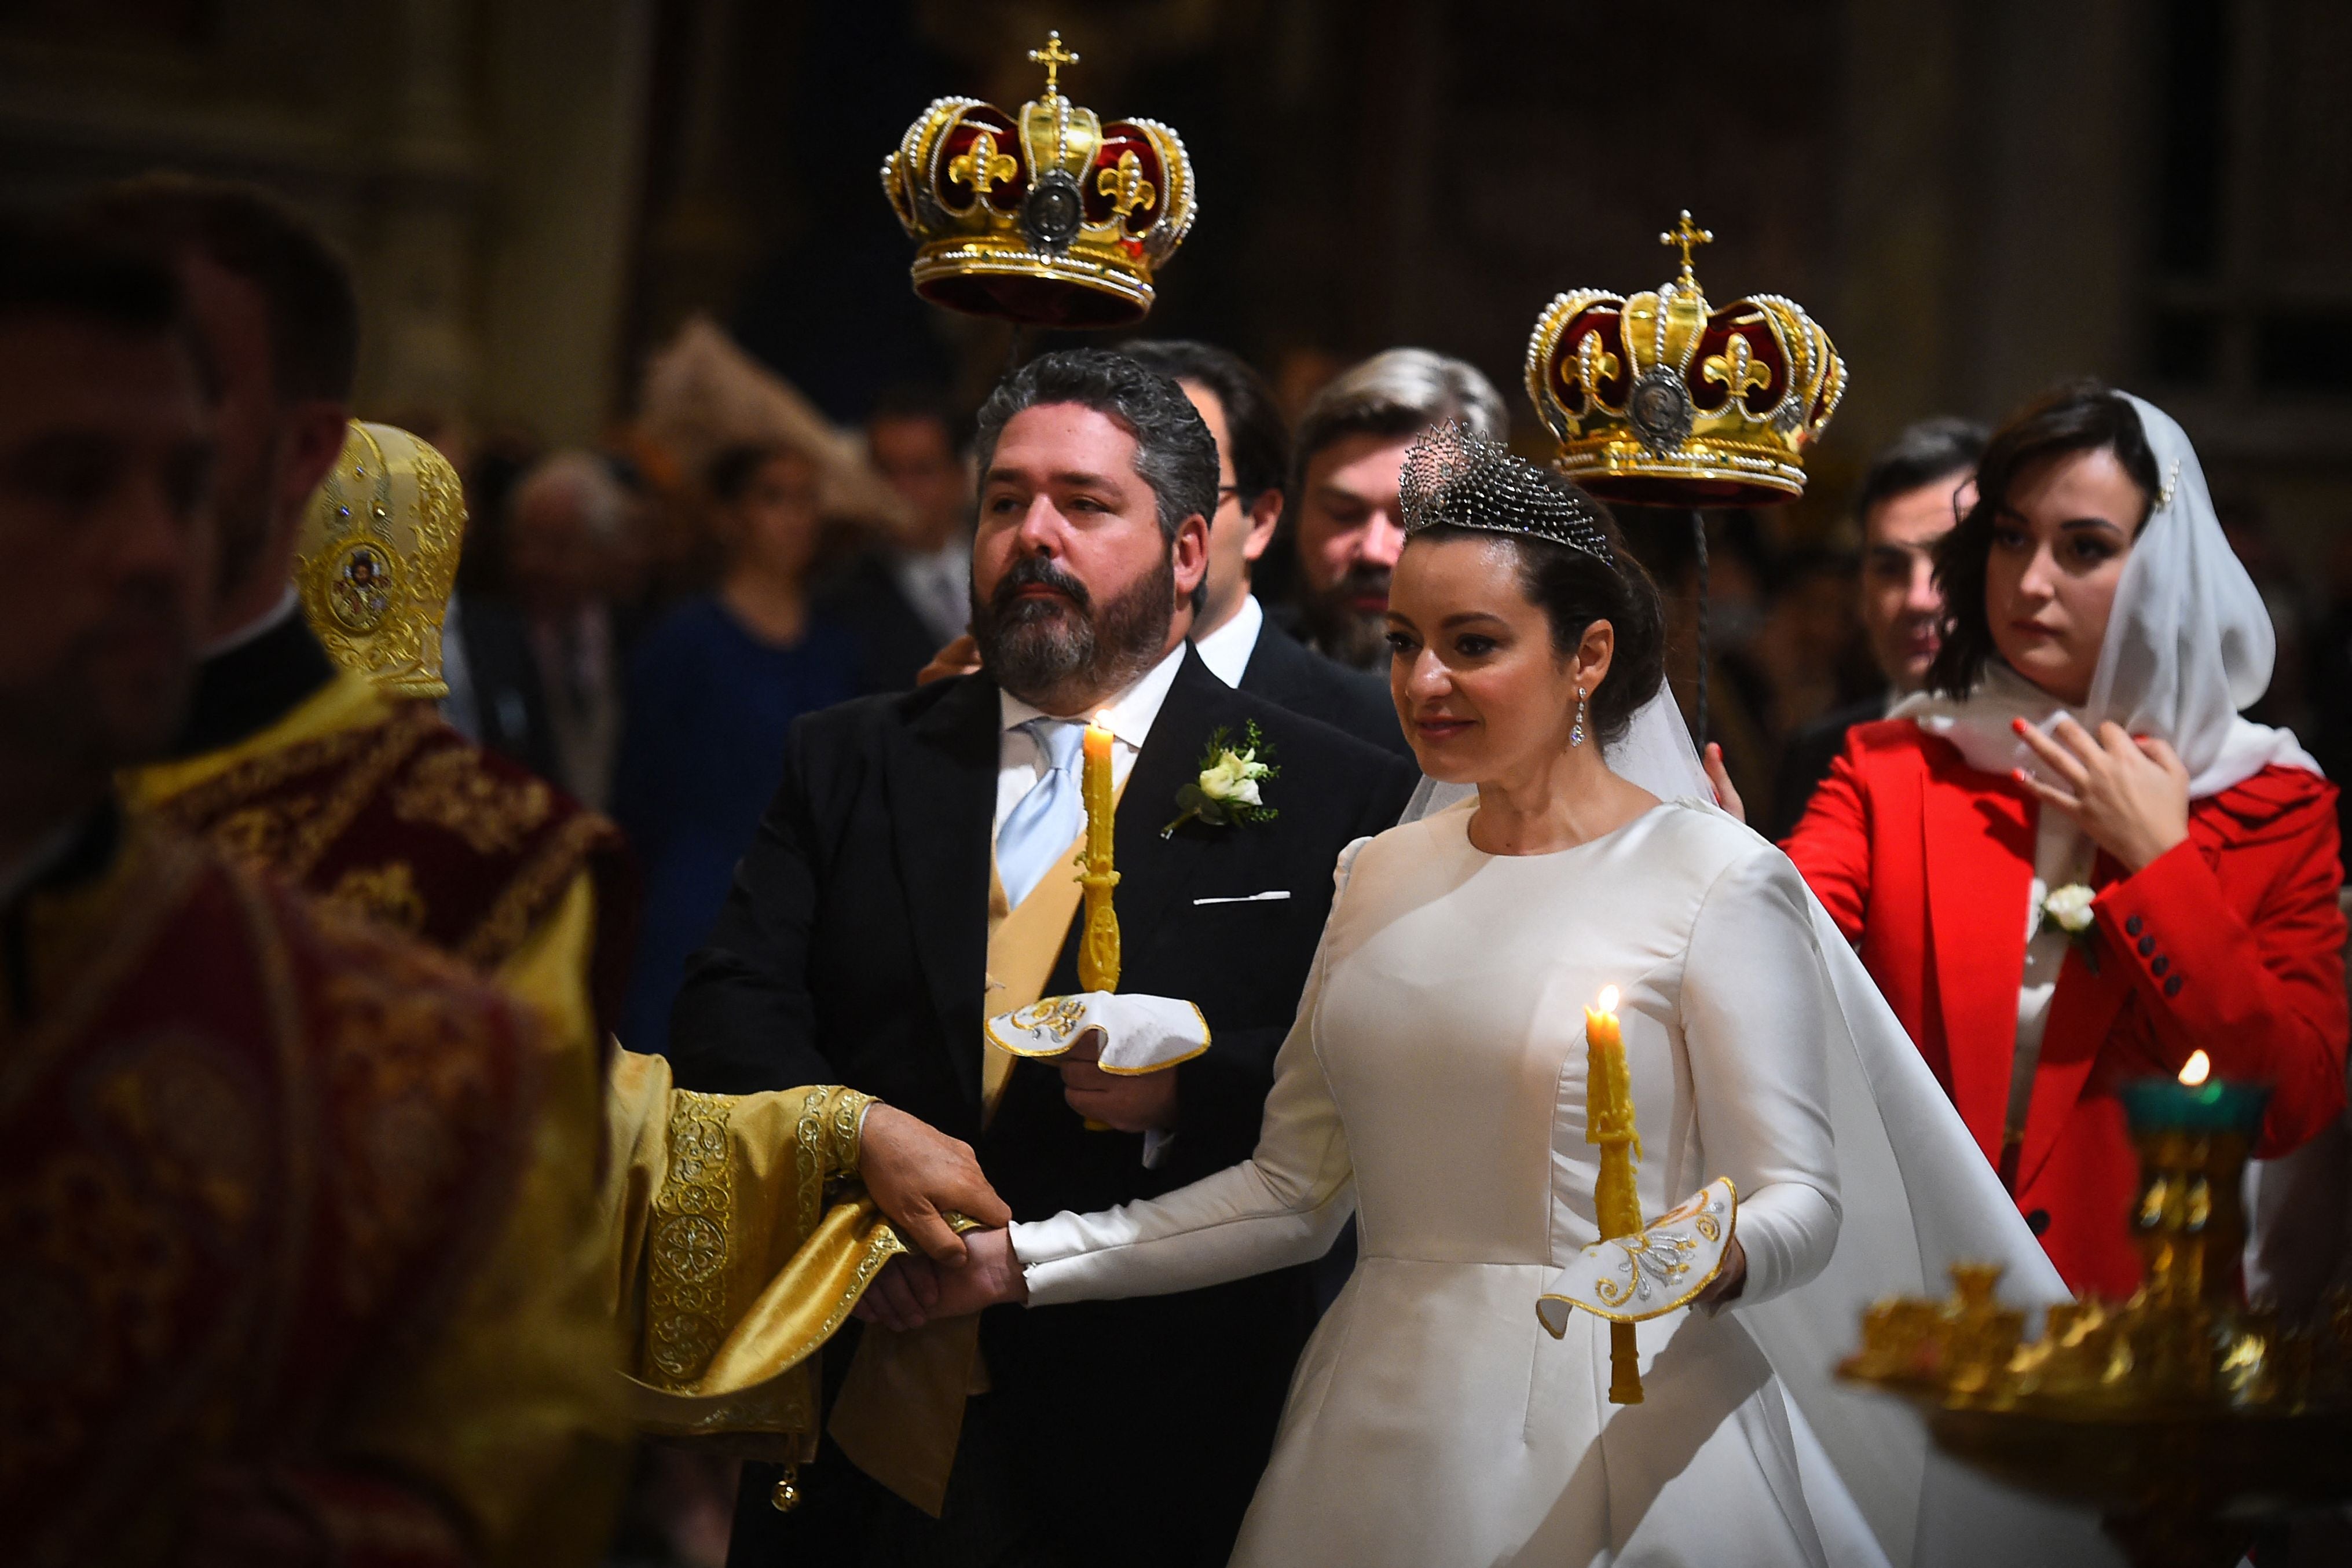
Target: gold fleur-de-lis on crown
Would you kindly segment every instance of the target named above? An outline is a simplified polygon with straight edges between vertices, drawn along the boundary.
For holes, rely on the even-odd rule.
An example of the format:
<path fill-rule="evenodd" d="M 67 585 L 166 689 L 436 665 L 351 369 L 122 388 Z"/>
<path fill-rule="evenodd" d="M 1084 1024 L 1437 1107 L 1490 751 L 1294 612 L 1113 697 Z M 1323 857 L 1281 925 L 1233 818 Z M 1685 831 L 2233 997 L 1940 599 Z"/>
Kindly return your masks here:
<path fill-rule="evenodd" d="M 1694 280 L 1692 253 L 1695 247 L 1714 241 L 1712 232 L 1696 225 L 1689 211 L 1685 209 L 1680 212 L 1675 227 L 1659 235 L 1659 243 L 1664 246 L 1679 247 L 1681 257 L 1680 280 L 1687 284 Z"/>
<path fill-rule="evenodd" d="M 1703 380 L 1726 387 L 1727 399 L 1738 399 L 1752 389 L 1768 385 L 1771 379 L 1769 370 L 1755 362 L 1749 339 L 1735 331 L 1727 341 L 1724 353 L 1706 357 L 1700 365 Z"/>
<path fill-rule="evenodd" d="M 1078 63 L 1081 57 L 1063 45 L 1058 30 L 1052 30 L 1045 47 L 1028 51 L 1028 60 L 1045 66 L 1047 73 L 1046 92 L 1048 96 L 1058 95 L 1058 70 L 1060 67 Z"/>
<path fill-rule="evenodd" d="M 1122 152 L 1115 168 L 1102 168 L 1097 176 L 1097 189 L 1099 193 L 1112 196 L 1114 211 L 1118 218 L 1124 219 L 1136 210 L 1150 211 L 1156 205 L 1157 195 L 1155 187 L 1144 178 L 1140 161 L 1134 150 L 1130 148 Z"/>
<path fill-rule="evenodd" d="M 1576 352 L 1578 378 L 1588 399 L 1599 400 L 1601 383 L 1618 376 L 1621 363 L 1617 356 L 1608 352 L 1597 329 L 1587 331 L 1578 341 Z"/>
<path fill-rule="evenodd" d="M 950 162 L 946 173 L 950 182 L 965 184 L 972 189 L 976 198 L 982 194 L 987 184 L 1010 180 L 1017 174 L 1018 166 L 1013 156 L 999 152 L 992 132 L 981 128 L 966 151 Z"/>

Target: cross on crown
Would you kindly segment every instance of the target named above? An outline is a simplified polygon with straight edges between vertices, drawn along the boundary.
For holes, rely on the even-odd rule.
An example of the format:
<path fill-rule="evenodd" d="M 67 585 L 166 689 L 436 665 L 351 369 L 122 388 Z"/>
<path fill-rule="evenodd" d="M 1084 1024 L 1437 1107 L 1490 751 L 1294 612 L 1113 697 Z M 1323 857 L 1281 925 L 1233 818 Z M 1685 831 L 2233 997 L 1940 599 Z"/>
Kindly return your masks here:
<path fill-rule="evenodd" d="M 1049 96 L 1058 92 L 1058 70 L 1060 67 L 1078 63 L 1081 56 L 1064 47 L 1058 30 L 1051 30 L 1045 47 L 1028 51 L 1028 60 L 1045 66 L 1047 73 L 1046 91 Z"/>
<path fill-rule="evenodd" d="M 1681 254 L 1681 281 L 1687 283 L 1693 281 L 1692 252 L 1695 247 L 1712 242 L 1714 237 L 1711 232 L 1696 225 L 1689 211 L 1685 208 L 1680 212 L 1675 227 L 1657 236 L 1660 245 L 1679 247 Z"/>

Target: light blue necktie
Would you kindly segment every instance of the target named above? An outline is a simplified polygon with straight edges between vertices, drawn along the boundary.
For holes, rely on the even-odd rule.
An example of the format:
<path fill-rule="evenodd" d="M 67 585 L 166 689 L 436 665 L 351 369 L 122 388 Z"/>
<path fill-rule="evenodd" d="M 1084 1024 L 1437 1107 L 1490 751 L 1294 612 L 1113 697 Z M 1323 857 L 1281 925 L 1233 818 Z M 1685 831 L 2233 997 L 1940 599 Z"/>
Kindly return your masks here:
<path fill-rule="evenodd" d="M 1014 805 L 996 835 L 997 869 L 1010 906 L 1017 907 L 1076 839 L 1084 815 L 1079 767 L 1084 730 L 1082 722 L 1038 717 L 1017 727 L 1029 732 L 1051 768 Z"/>

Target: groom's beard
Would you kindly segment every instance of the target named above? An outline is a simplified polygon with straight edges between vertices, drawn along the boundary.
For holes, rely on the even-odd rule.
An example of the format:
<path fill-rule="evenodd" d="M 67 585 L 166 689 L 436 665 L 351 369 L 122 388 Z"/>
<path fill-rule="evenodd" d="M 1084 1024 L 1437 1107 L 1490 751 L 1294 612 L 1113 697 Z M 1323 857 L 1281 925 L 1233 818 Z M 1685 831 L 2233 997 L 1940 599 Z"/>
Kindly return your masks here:
<path fill-rule="evenodd" d="M 975 595 L 971 625 L 984 670 L 1012 695 L 1050 710 L 1049 699 L 1076 686 L 1108 693 L 1121 689 L 1158 661 L 1164 649 L 1175 603 L 1172 552 L 1129 586 L 1097 607 L 1086 584 L 1045 556 L 1026 556 L 1013 563 L 984 604 Z M 1022 589 L 1034 584 L 1053 588 L 1066 598 L 1018 598 Z"/>

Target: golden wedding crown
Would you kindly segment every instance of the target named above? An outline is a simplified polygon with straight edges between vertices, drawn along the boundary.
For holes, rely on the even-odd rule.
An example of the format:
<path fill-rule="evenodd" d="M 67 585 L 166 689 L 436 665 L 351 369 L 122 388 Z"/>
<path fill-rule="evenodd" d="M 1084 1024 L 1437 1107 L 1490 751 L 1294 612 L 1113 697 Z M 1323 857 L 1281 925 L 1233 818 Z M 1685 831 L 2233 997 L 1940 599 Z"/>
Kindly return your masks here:
<path fill-rule="evenodd" d="M 914 122 L 881 167 L 883 187 L 903 226 L 919 244 L 911 272 L 915 291 L 932 302 L 970 313 L 1058 327 L 1116 327 L 1142 320 L 1154 301 L 1153 271 L 1175 253 L 1196 213 L 1193 174 L 1181 142 L 1171 128 L 1147 119 L 1101 122 L 1093 110 L 1076 106 L 1058 89 L 1058 69 L 1079 59 L 1055 33 L 1029 58 L 1046 67 L 1045 91 L 1012 117 L 977 99 L 936 100 Z"/>
<path fill-rule="evenodd" d="M 456 575 L 467 516 L 459 478 L 446 458 L 430 444 L 396 426 L 352 420 L 341 456 L 308 504 L 293 574 L 308 622 L 337 665 L 368 678 L 394 696 L 433 699 L 444 696 L 442 626 Z"/>
<path fill-rule="evenodd" d="M 1602 500 L 1639 505 L 1707 507 L 1770 504 L 1801 496 L 1805 481 L 1802 451 L 1827 426 L 1845 389 L 1845 367 L 1825 331 L 1791 300 L 1760 293 L 1712 309 L 1693 273 L 1691 249 L 1714 238 L 1685 212 L 1660 241 L 1682 251 L 1679 278 L 1629 298 L 1589 289 L 1559 294 L 1536 321 L 1525 362 L 1526 386 L 1538 416 L 1559 442 L 1557 468 Z"/>

